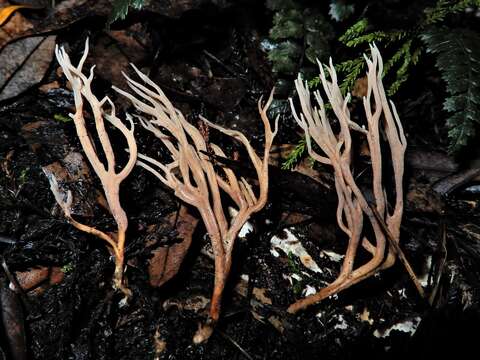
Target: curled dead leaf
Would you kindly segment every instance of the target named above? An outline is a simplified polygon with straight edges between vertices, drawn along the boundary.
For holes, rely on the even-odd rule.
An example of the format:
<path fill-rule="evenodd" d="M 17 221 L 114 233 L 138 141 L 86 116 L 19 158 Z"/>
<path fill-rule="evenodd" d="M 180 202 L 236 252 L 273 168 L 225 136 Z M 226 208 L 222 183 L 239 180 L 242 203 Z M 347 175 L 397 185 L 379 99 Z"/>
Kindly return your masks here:
<path fill-rule="evenodd" d="M 34 25 L 24 16 L 19 12 L 13 12 L 4 17 L 4 22 L 0 26 L 0 48 L 1 48 L 10 41 L 11 41 L 25 32 L 33 28 Z M 8 0 L 0 0 L 0 8 L 5 9 L 10 6 Z"/>
<path fill-rule="evenodd" d="M 0 9 L 0 26 L 1 26 L 7 22 L 7 21 L 14 12 L 20 9 L 25 8 L 31 8 L 31 6 L 27 5 L 11 5 L 4 8 Z"/>

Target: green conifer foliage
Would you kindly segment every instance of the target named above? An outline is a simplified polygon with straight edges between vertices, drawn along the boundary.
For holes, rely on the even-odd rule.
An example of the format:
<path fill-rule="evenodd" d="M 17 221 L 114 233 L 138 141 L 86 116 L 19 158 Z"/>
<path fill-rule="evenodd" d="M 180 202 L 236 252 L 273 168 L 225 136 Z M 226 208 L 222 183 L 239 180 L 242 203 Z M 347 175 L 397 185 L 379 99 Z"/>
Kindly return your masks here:
<path fill-rule="evenodd" d="M 450 151 L 457 152 L 466 146 L 475 135 L 476 129 L 480 123 L 480 35 L 476 32 L 466 29 L 446 29 L 433 28 L 422 34 L 421 38 L 426 43 L 427 51 L 436 56 L 436 64 L 446 85 L 447 97 L 444 102 L 444 110 L 448 112 L 447 126 L 449 127 Z"/>

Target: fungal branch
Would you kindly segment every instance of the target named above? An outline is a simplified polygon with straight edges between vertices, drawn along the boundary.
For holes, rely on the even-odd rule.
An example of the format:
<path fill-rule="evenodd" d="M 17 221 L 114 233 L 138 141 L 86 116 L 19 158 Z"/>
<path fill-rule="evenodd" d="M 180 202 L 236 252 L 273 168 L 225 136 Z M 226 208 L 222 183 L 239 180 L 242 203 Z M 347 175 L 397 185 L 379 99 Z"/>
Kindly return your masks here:
<path fill-rule="evenodd" d="M 267 111 L 273 99 L 273 90 L 264 106 L 260 98 L 258 107 L 265 131 L 265 145 L 263 159 L 259 157 L 246 137 L 238 131 L 226 129 L 201 118 L 207 125 L 239 141 L 244 147 L 255 170 L 259 189 L 256 195 L 251 183 L 244 178 L 240 178 L 230 169 L 225 167 L 218 173 L 206 153 L 209 147 L 215 155 L 226 157 L 225 153 L 218 145 L 211 143 L 207 144 L 199 130 L 190 124 L 179 110 L 174 107 L 160 88 L 145 75 L 132 65 L 142 83 L 133 80 L 125 75 L 129 85 L 136 96 L 117 88 L 118 92 L 130 99 L 141 115 L 137 117 L 143 127 L 153 133 L 169 151 L 171 160 L 167 165 L 147 155 L 139 154 L 137 164 L 152 173 L 166 186 L 172 189 L 179 199 L 197 208 L 208 232 L 213 250 L 215 262 L 215 271 L 214 288 L 210 306 L 209 317 L 205 325 L 201 326 L 194 337 L 194 343 L 201 343 L 210 337 L 215 323 L 219 320 L 222 294 L 230 271 L 233 246 L 238 233 L 250 216 L 263 208 L 267 200 L 268 186 L 268 159 L 273 140 L 277 131 L 278 117 L 275 122 L 275 131 L 271 127 L 267 115 Z M 222 199 L 224 193 L 236 206 L 238 211 L 233 218 L 227 218 L 225 205 Z"/>
<path fill-rule="evenodd" d="M 315 294 L 300 300 L 290 306 L 288 310 L 293 313 L 341 291 L 369 277 L 379 270 L 393 266 L 397 254 L 391 243 L 389 247 L 380 220 L 386 224 L 393 241 L 398 244 L 400 236 L 400 228 L 403 212 L 403 191 L 404 155 L 406 147 L 406 138 L 394 104 L 387 100 L 382 82 L 383 62 L 378 48 L 374 44 L 371 48 L 371 59 L 365 57 L 368 67 L 367 75 L 368 85 L 367 94 L 363 99 L 363 105 L 367 127 L 362 127 L 351 120 L 348 107 L 349 95 L 344 99 L 338 85 L 336 72 L 331 60 L 328 69 L 330 81 L 326 77 L 322 64 L 319 63 L 321 80 L 323 88 L 341 129 L 335 134 L 327 117 L 324 101 L 318 90 L 314 94 L 317 105 L 312 106 L 308 87 L 299 76 L 295 82 L 302 112 L 298 114 L 291 99 L 290 102 L 294 118 L 305 133 L 308 152 L 316 160 L 333 168 L 338 202 L 336 216 L 339 227 L 349 238 L 346 254 L 339 275 L 335 281 Z M 367 140 L 371 161 L 371 169 L 373 180 L 371 185 L 374 201 L 373 207 L 380 216 L 379 220 L 367 201 L 356 181 L 352 159 L 352 130 L 361 133 Z M 390 193 L 394 193 L 394 203 L 390 212 L 387 197 L 387 192 L 382 175 L 382 166 L 390 163 L 393 170 L 394 189 L 390 189 Z M 370 253 L 372 257 L 368 262 L 355 268 L 355 258 L 360 245 Z M 364 229 L 364 216 L 373 231 L 373 239 L 368 239 Z M 312 147 L 312 138 L 324 154 L 319 154 Z M 388 145 L 389 152 L 382 151 L 382 144 Z M 384 159 L 382 153 L 390 155 L 391 159 Z"/>
<path fill-rule="evenodd" d="M 62 193 L 55 178 L 50 177 L 51 190 L 69 222 L 78 229 L 96 236 L 107 242 L 115 257 L 114 288 L 121 290 L 127 297 L 131 294 L 129 289 L 124 285 L 123 278 L 125 237 L 128 224 L 127 216 L 120 203 L 119 192 L 120 184 L 130 173 L 135 165 L 137 158 L 137 147 L 134 135 L 134 125 L 131 117 L 127 116 L 131 128 L 127 128 L 116 115 L 113 102 L 107 96 L 100 101 L 92 92 L 91 85 L 94 75 L 94 67 L 91 68 L 88 77 L 81 72 L 88 54 L 89 48 L 87 40 L 82 58 L 77 66 L 73 66 L 68 55 L 64 49 L 57 46 L 55 51 L 57 59 L 72 87 L 75 103 L 75 114 L 69 114 L 74 122 L 77 134 L 85 154 L 95 172 L 100 179 L 110 211 L 117 225 L 117 234 L 111 235 L 74 220 L 71 213 L 72 195 L 70 191 L 66 194 Z M 123 169 L 117 172 L 115 168 L 115 158 L 110 140 L 105 127 L 105 119 L 125 137 L 129 151 L 129 159 Z M 100 159 L 95 145 L 92 140 L 92 135 L 88 129 L 84 115 L 87 106 L 93 115 L 97 135 L 106 160 L 106 165 Z M 105 110 L 108 105 L 110 107 L 109 111 Z"/>

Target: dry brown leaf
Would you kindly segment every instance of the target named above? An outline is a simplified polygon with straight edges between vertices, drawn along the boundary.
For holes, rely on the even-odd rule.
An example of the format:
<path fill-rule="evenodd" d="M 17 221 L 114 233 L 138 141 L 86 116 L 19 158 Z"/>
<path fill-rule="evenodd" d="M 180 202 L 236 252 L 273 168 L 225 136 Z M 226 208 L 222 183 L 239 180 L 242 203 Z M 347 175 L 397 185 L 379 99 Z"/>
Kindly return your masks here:
<path fill-rule="evenodd" d="M 52 60 L 54 52 L 56 36 L 39 36 L 24 38 L 10 43 L 0 50 L 0 81 L 0 101 L 15 97 L 38 83 L 42 80 L 46 73 Z"/>
<path fill-rule="evenodd" d="M 193 233 L 198 223 L 198 219 L 189 214 L 188 209 L 182 205 L 177 218 L 177 213 L 173 213 L 169 215 L 166 223 L 159 226 L 166 226 L 172 229 L 175 228 L 181 241 L 170 246 L 160 247 L 152 252 L 154 257 L 149 260 L 149 268 L 148 268 L 151 286 L 159 287 L 172 278 L 178 272 L 191 243 Z"/>
<path fill-rule="evenodd" d="M 28 30 L 33 28 L 33 24 L 23 16 L 19 11 L 15 13 L 11 14 L 4 20 L 8 19 L 8 21 L 4 23 L 0 27 L 0 49 L 9 41 Z M 8 1 L 4 0 L 0 0 L 0 7 L 8 7 L 9 5 Z"/>
<path fill-rule="evenodd" d="M 88 217 L 93 216 L 94 208 L 95 204 L 98 203 L 97 192 L 94 187 L 89 168 L 82 154 L 75 152 L 70 152 L 61 162 L 57 161 L 41 168 L 47 177 L 53 176 L 59 184 L 65 185 L 68 189 L 72 191 L 73 195 L 72 214 Z"/>
<path fill-rule="evenodd" d="M 47 93 L 52 90 L 58 89 L 61 87 L 59 82 L 58 81 L 54 81 L 43 85 L 39 87 L 39 91 L 43 93 Z"/>
<path fill-rule="evenodd" d="M 16 276 L 18 283 L 23 290 L 24 291 L 28 292 L 32 295 L 36 295 L 40 294 L 44 291 L 50 286 L 58 284 L 63 281 L 64 277 L 64 273 L 60 267 L 41 267 L 35 268 L 25 271 L 21 272 L 16 272 Z M 12 283 L 10 286 L 11 290 L 16 290 Z"/>
<path fill-rule="evenodd" d="M 7 21 L 14 12 L 20 9 L 25 8 L 31 8 L 31 6 L 27 5 L 11 5 L 4 8 L 0 9 L 0 26 L 7 22 Z"/>
<path fill-rule="evenodd" d="M 0 29 L 0 47 L 9 41 L 12 41 L 21 37 L 32 36 L 40 34 L 51 33 L 68 27 L 77 22 L 89 17 L 102 16 L 107 17 L 111 10 L 111 0 L 66 0 L 58 3 L 57 5 L 48 16 L 42 17 L 35 20 L 31 19 L 31 21 L 25 19 L 19 12 L 15 13 L 5 26 Z M 7 2 L 4 0 L 0 0 L 0 4 Z M 5 30 L 4 34 L 1 30 Z"/>
<path fill-rule="evenodd" d="M 27 291 L 39 285 L 39 284 L 47 279 L 49 275 L 49 271 L 48 267 L 41 267 L 35 268 L 30 270 L 16 273 L 16 277 L 19 284 L 23 290 Z"/>
<path fill-rule="evenodd" d="M 92 49 L 92 61 L 96 66 L 98 75 L 116 86 L 122 88 L 127 86 L 123 73 L 126 73 L 131 76 L 133 75 L 132 69 L 129 63 L 137 64 L 141 64 L 146 58 L 151 47 L 150 38 L 144 25 L 139 24 L 135 24 L 124 30 L 112 31 L 104 33 L 96 39 L 95 43 Z"/>
<path fill-rule="evenodd" d="M 368 80 L 366 76 L 363 77 L 358 79 L 357 79 L 354 85 L 354 87 L 352 91 L 352 95 L 356 97 L 362 98 L 367 95 L 368 87 Z"/>

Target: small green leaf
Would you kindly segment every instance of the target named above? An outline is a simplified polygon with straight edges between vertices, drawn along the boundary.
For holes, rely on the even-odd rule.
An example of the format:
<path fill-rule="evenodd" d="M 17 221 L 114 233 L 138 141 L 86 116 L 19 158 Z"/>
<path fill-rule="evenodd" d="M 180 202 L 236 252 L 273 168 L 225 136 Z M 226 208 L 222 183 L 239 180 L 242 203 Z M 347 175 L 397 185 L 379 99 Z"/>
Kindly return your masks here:
<path fill-rule="evenodd" d="M 109 22 L 110 24 L 117 20 L 125 19 L 128 13 L 130 7 L 137 9 L 141 9 L 146 1 L 144 0 L 115 0 L 113 4 L 113 8 L 110 17 Z"/>
<path fill-rule="evenodd" d="M 54 114 L 54 120 L 65 123 L 73 121 L 72 120 L 72 118 L 65 116 L 61 114 Z"/>
<path fill-rule="evenodd" d="M 290 170 L 294 168 L 298 163 L 301 159 L 305 153 L 306 147 L 306 142 L 305 138 L 302 138 L 298 144 L 296 146 L 290 153 L 282 164 L 282 169 L 285 170 Z"/>
<path fill-rule="evenodd" d="M 28 173 L 30 169 L 29 167 L 26 168 L 21 170 L 18 180 L 19 180 L 19 185 L 22 185 L 26 183 L 27 181 L 27 179 Z"/>
<path fill-rule="evenodd" d="M 348 92 L 352 90 L 354 86 L 356 81 L 361 75 L 364 71 L 366 66 L 363 57 L 360 57 L 355 59 L 345 61 L 341 63 L 336 66 L 336 71 L 340 73 L 346 74 L 344 80 L 339 86 L 341 90 L 344 95 Z"/>
<path fill-rule="evenodd" d="M 450 140 L 449 149 L 451 153 L 456 153 L 463 149 L 476 134 L 476 128 L 480 122 L 480 50 L 478 46 L 480 42 L 480 33 L 467 29 L 460 29 L 438 28 L 433 27 L 422 34 L 421 38 L 427 46 L 427 51 L 436 56 L 436 66 L 439 70 L 442 78 L 446 84 L 447 97 L 444 102 L 443 108 L 449 115 L 447 120 L 448 134 Z"/>
<path fill-rule="evenodd" d="M 61 271 L 65 274 L 71 273 L 72 272 L 74 268 L 73 263 L 68 263 L 66 264 L 61 267 Z"/>
<path fill-rule="evenodd" d="M 362 18 L 349 28 L 339 39 L 339 41 L 345 44 L 349 41 L 350 41 L 358 37 L 363 34 L 366 30 L 368 26 L 368 21 L 366 18 Z"/>

